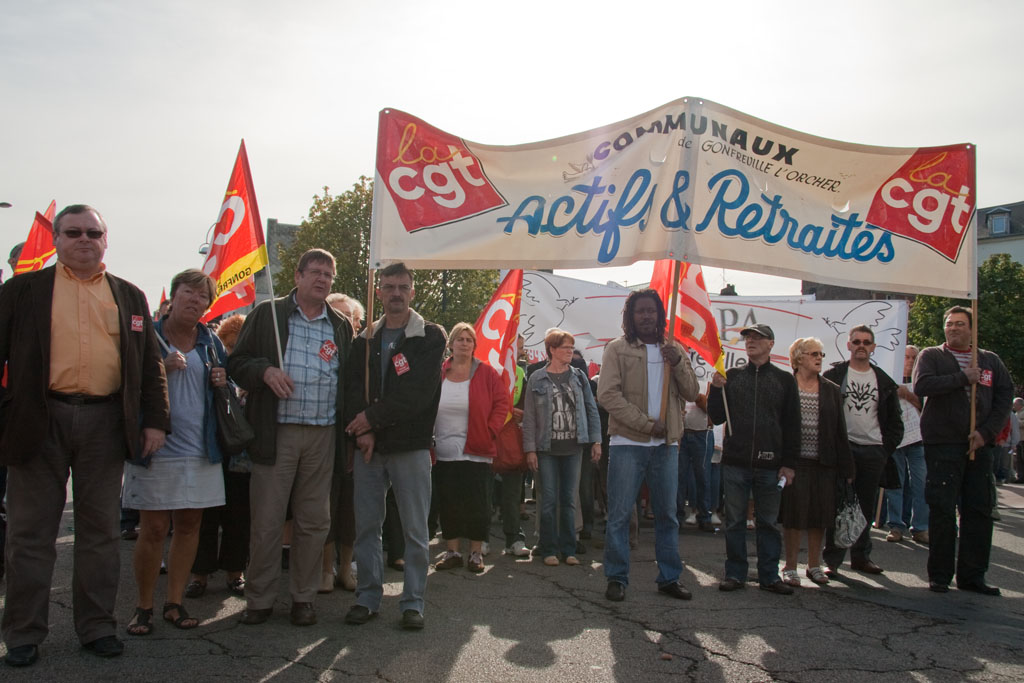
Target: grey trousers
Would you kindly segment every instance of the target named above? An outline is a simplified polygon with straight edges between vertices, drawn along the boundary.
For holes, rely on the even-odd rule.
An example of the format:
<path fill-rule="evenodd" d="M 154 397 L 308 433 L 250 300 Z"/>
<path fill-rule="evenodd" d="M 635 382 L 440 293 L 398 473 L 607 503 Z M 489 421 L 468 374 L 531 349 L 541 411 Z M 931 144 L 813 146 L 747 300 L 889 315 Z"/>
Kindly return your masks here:
<path fill-rule="evenodd" d="M 399 604 L 400 611 L 412 609 L 422 614 L 429 559 L 427 521 L 431 495 L 431 466 L 429 450 L 424 449 L 386 454 L 374 453 L 369 463 L 365 463 L 361 451 L 357 450 L 354 459 L 354 483 L 356 536 L 354 553 L 357 569 L 356 603 L 374 612 L 379 612 L 383 594 L 381 528 L 385 515 L 385 502 L 389 486 L 393 489 L 401 519 L 405 542 L 403 591 Z"/>
<path fill-rule="evenodd" d="M 122 403 L 118 400 L 100 404 L 73 406 L 51 399 L 47 401 L 51 417 L 49 433 L 35 437 L 42 439 L 37 455 L 25 463 L 8 466 L 7 514 L 8 520 L 6 555 L 7 572 L 6 603 L 0 628 L 8 649 L 42 642 L 48 634 L 48 611 L 56 548 L 69 474 L 73 472 L 74 546 L 74 567 L 72 581 L 73 618 L 76 634 L 83 644 L 115 633 L 117 625 L 114 612 L 119 579 L 119 542 L 120 492 L 125 456 Z"/>

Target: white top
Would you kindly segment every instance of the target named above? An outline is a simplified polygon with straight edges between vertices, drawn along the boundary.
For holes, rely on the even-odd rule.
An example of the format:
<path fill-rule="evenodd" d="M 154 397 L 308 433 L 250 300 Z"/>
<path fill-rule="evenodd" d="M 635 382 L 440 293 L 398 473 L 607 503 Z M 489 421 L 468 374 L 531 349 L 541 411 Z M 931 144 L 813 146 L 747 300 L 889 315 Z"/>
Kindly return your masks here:
<path fill-rule="evenodd" d="M 648 401 L 648 415 L 656 421 L 660 416 L 662 390 L 664 375 L 664 361 L 657 344 L 646 344 Z M 661 445 L 665 443 L 665 437 L 651 438 L 644 442 L 636 441 L 620 435 L 611 435 L 609 444 L 613 446 L 630 445 L 648 447 Z"/>
<path fill-rule="evenodd" d="M 878 419 L 878 394 L 877 379 L 873 369 L 862 372 L 849 367 L 847 372 L 846 391 L 844 406 L 849 441 L 861 445 L 882 445 L 881 430 Z"/>
<path fill-rule="evenodd" d="M 469 390 L 470 380 L 455 382 L 446 378 L 442 384 L 442 391 L 435 422 L 435 452 L 437 460 L 442 462 L 455 461 L 490 462 L 489 458 L 464 453 L 468 430 L 469 404 Z"/>

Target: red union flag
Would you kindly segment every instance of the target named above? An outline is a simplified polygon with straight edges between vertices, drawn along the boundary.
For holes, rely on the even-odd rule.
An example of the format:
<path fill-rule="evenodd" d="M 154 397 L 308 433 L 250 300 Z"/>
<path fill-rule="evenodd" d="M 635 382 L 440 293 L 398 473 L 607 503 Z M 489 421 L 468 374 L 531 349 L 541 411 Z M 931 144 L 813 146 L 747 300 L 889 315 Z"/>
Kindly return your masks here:
<path fill-rule="evenodd" d="M 244 306 L 255 302 L 255 286 L 254 279 L 250 277 L 246 279 L 216 299 L 216 300 L 202 318 L 203 323 L 231 312 Z"/>
<path fill-rule="evenodd" d="M 216 281 L 216 297 L 209 312 L 203 317 L 204 321 L 252 302 L 255 298 L 253 280 L 254 274 L 268 264 L 268 257 L 245 147 L 243 139 L 240 147 L 213 233 L 210 249 L 202 269 Z"/>
<path fill-rule="evenodd" d="M 14 269 L 14 275 L 17 275 L 42 269 L 55 255 L 55 248 L 53 243 L 52 222 L 55 216 L 56 200 L 52 201 L 44 214 L 36 213 L 31 227 Z"/>
<path fill-rule="evenodd" d="M 701 267 L 697 264 L 681 263 L 676 311 L 674 338 L 687 348 L 692 350 L 702 357 L 707 363 L 724 375 L 724 356 L 716 322 L 704 282 Z M 667 309 L 671 300 L 672 259 L 664 259 L 656 262 L 653 270 L 650 287 L 659 293 Z"/>
<path fill-rule="evenodd" d="M 394 202 L 405 230 L 410 233 L 421 229 L 435 227 L 475 216 L 504 206 L 508 203 L 488 179 L 478 158 L 471 153 L 462 139 L 444 132 L 411 115 L 392 109 L 386 109 L 380 112 L 377 157 L 377 170 Z"/>
<path fill-rule="evenodd" d="M 523 281 L 523 270 L 510 270 L 475 323 L 477 342 L 474 356 L 481 361 L 489 364 L 501 375 L 503 383 L 508 387 L 511 407 L 516 380 L 516 343 L 518 332 Z"/>
<path fill-rule="evenodd" d="M 971 188 L 975 186 L 975 159 L 973 148 L 968 145 L 920 148 L 876 193 L 867 216 L 868 223 L 927 246 L 951 261 L 956 262 L 968 230 L 975 203 Z"/>

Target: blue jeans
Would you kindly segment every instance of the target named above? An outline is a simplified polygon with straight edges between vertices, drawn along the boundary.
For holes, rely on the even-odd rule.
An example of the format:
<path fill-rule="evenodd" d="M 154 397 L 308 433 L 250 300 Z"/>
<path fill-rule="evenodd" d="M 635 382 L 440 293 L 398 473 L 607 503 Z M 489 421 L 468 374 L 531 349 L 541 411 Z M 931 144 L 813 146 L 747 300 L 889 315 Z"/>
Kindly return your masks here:
<path fill-rule="evenodd" d="M 684 433 L 679 451 L 677 502 L 677 515 L 685 514 L 685 502 L 690 474 L 692 470 L 695 484 L 695 497 L 691 501 L 691 505 L 695 512 L 698 523 L 709 521 L 711 517 L 709 476 L 710 462 L 714 447 L 713 432 L 709 430 L 697 432 L 688 431 Z"/>
<path fill-rule="evenodd" d="M 676 499 L 678 476 L 678 446 L 664 444 L 657 446 L 611 446 L 608 467 L 608 515 L 605 540 L 604 563 L 606 579 L 628 585 L 630 556 L 629 551 L 629 529 L 630 515 L 642 485 L 646 477 L 655 520 L 655 549 L 659 573 L 656 580 L 659 586 L 676 582 L 683 568 L 678 549 L 678 519 L 676 513 Z"/>
<path fill-rule="evenodd" d="M 386 454 L 374 452 L 369 463 L 365 463 L 361 452 L 357 450 L 353 459 L 355 530 L 354 558 L 357 564 L 356 604 L 364 606 L 372 612 L 379 612 L 383 594 L 383 565 L 381 531 L 385 516 L 386 501 L 389 485 L 393 489 L 404 533 L 404 583 L 399 605 L 400 611 L 412 609 L 422 614 L 424 609 L 424 597 L 429 559 L 427 521 L 431 495 L 431 466 L 429 449 Z"/>
<path fill-rule="evenodd" d="M 553 455 L 542 452 L 537 454 L 541 488 L 541 504 L 537 552 L 542 557 L 562 555 L 567 557 L 576 555 L 575 524 L 575 501 L 580 473 L 580 452 L 573 455 Z"/>
<path fill-rule="evenodd" d="M 927 531 L 929 527 L 929 508 L 925 498 L 925 485 L 927 470 L 923 444 L 919 442 L 898 449 L 892 454 L 900 477 L 901 488 L 886 490 L 887 515 L 889 526 L 906 532 L 908 527 L 904 514 L 904 493 L 909 493 L 911 500 L 910 528 L 916 532 Z"/>
<path fill-rule="evenodd" d="M 761 585 L 771 585 L 779 580 L 778 566 L 782 547 L 782 537 L 777 523 L 782 492 L 777 488 L 778 472 L 773 469 L 756 469 L 722 465 L 725 500 L 725 535 L 727 558 L 725 565 L 725 576 L 746 583 L 748 568 L 746 537 L 746 520 L 748 503 L 752 491 L 755 505 L 757 560 L 758 580 Z"/>

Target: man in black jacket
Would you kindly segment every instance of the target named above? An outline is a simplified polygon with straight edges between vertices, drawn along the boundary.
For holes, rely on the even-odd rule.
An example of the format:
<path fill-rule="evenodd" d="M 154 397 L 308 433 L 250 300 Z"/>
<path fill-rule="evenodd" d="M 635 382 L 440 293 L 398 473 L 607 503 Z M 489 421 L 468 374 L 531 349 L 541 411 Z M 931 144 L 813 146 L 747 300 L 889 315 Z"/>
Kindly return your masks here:
<path fill-rule="evenodd" d="M 782 537 L 777 523 L 782 487 L 793 481 L 800 436 L 800 411 L 798 389 L 793 375 L 771 364 L 771 350 L 774 344 L 774 333 L 768 325 L 756 324 L 741 330 L 748 357 L 748 364 L 728 370 L 725 378 L 715 372 L 708 400 L 708 414 L 714 424 L 721 424 L 729 418 L 730 425 L 723 444 L 722 475 L 725 497 L 726 528 L 725 533 L 727 557 L 724 578 L 718 589 L 732 592 L 743 587 L 747 578 L 746 515 L 748 502 L 753 492 L 755 509 L 758 582 L 761 589 L 784 595 L 793 594 L 793 589 L 781 581 L 778 568 L 782 547 Z"/>
<path fill-rule="evenodd" d="M 874 332 L 865 325 L 858 325 L 850 329 L 847 345 L 851 360 L 838 363 L 822 375 L 839 386 L 843 395 L 844 410 L 850 447 L 856 469 L 854 485 L 865 518 L 869 523 L 850 549 L 851 568 L 870 574 L 881 574 L 883 570 L 869 558 L 872 547 L 870 534 L 878 493 L 879 483 L 889 457 L 899 445 L 903 436 L 902 412 L 897 393 L 898 385 L 882 370 L 869 362 L 875 348 Z M 828 567 L 825 573 L 835 577 L 847 551 L 834 545 L 834 526 L 827 530 L 823 557 Z"/>
<path fill-rule="evenodd" d="M 355 518 L 356 535 L 354 555 L 358 568 L 356 603 L 345 616 L 347 624 L 364 624 L 379 611 L 383 595 L 381 530 L 388 487 L 393 488 L 405 536 L 404 585 L 399 605 L 404 629 L 423 629 L 424 596 L 429 558 L 427 520 L 431 496 L 430 459 L 434 423 L 441 391 L 441 363 L 447 339 L 441 326 L 428 322 L 409 307 L 414 295 L 413 274 L 400 262 L 380 270 L 377 293 L 386 314 L 372 326 L 373 336 L 367 340 L 367 329 L 355 341 L 347 389 L 348 433 L 357 438 L 357 450 L 354 460 Z M 367 346 L 369 345 L 369 372 L 365 373 Z"/>
<path fill-rule="evenodd" d="M 991 481 L 996 439 L 1008 419 L 1013 399 L 1013 382 L 1001 359 L 994 353 L 978 348 L 976 364 L 971 363 L 972 314 L 969 309 L 954 305 L 944 315 L 945 344 L 922 350 L 914 371 L 914 393 L 926 399 L 920 422 L 928 471 L 925 496 L 930 507 L 929 586 L 932 591 L 945 593 L 955 573 L 958 589 L 999 596 L 1000 590 L 985 583 L 991 548 L 994 499 Z M 970 425 L 971 385 L 976 385 L 976 418 L 974 432 Z M 956 512 L 960 506 L 959 556 L 955 559 L 957 539 Z"/>

